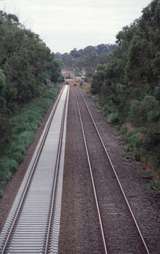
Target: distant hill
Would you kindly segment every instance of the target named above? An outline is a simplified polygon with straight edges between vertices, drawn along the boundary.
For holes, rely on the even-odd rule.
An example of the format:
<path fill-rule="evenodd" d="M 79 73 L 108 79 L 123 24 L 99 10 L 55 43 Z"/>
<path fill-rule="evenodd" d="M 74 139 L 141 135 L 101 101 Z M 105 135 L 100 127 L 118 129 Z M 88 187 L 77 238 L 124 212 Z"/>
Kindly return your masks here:
<path fill-rule="evenodd" d="M 101 45 L 93 46 L 88 46 L 83 49 L 77 50 L 78 49 L 74 49 L 68 53 L 63 53 L 65 54 L 56 53 L 55 56 L 58 60 L 62 62 L 65 69 L 70 69 L 74 70 L 77 74 L 81 72 L 85 72 L 88 75 L 90 75 L 94 73 L 96 68 L 98 64 L 103 64 L 107 62 L 107 59 L 110 54 L 116 47 L 116 45 L 108 44 L 99 44 Z"/>

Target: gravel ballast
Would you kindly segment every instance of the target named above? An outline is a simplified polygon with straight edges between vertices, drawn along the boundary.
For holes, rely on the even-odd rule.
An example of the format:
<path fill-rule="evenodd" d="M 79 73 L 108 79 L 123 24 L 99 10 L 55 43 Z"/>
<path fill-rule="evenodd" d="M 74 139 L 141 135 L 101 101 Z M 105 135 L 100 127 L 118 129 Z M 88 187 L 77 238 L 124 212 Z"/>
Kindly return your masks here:
<path fill-rule="evenodd" d="M 97 214 L 93 195 L 88 166 L 82 134 L 79 121 L 76 102 L 72 88 L 71 87 L 69 102 L 68 122 L 67 127 L 66 152 L 65 157 L 64 185 L 62 203 L 62 208 L 59 249 L 59 253 L 71 254 L 72 253 L 76 254 L 80 253 L 95 254 L 104 253 L 99 227 Z"/>

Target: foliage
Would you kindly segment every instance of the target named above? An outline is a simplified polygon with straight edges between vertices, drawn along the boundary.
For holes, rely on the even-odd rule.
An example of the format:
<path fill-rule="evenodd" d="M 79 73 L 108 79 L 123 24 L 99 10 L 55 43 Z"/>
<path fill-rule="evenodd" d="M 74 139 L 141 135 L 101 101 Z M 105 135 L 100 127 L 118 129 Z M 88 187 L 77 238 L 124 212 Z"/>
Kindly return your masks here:
<path fill-rule="evenodd" d="M 73 49 L 70 53 L 66 53 L 62 54 L 58 53 L 56 54 L 56 58 L 60 60 L 63 64 L 64 65 L 64 69 L 68 69 L 69 68 L 73 70 L 77 76 L 83 72 L 88 76 L 92 75 L 96 68 L 97 64 L 101 64 L 105 63 L 108 56 L 111 52 L 117 46 L 113 45 L 105 44 L 100 44 L 100 45 L 93 47 L 95 46 L 87 46 L 86 48 L 78 50 L 77 49 Z"/>
<path fill-rule="evenodd" d="M 142 126 L 145 122 L 146 124 L 155 121 L 156 123 L 160 118 L 159 103 L 154 96 L 152 96 L 146 95 L 143 99 L 142 101 L 138 100 L 133 100 L 130 105 L 129 116 L 129 120 L 131 120 L 134 124 L 135 125 L 140 125 Z"/>
<path fill-rule="evenodd" d="M 43 117 L 44 113 L 48 110 L 49 106 L 53 103 L 58 90 L 57 88 L 51 88 L 43 91 L 45 92 L 40 97 L 33 100 L 19 109 L 8 119 L 10 124 L 12 127 L 10 137 L 7 143 L 0 145 L 1 152 L 0 159 L 0 193 L 2 196 L 4 188 L 6 184 L 10 179 L 16 170 L 18 166 L 23 159 L 27 148 L 33 141 L 36 130 L 39 126 Z M 2 149 L 3 146 L 3 151 Z"/>
<path fill-rule="evenodd" d="M 60 68 L 59 64 L 55 61 L 54 54 L 50 52 L 50 50 L 40 38 L 37 34 L 35 34 L 29 30 L 25 29 L 16 16 L 11 14 L 7 14 L 1 11 L 0 12 L 0 38 L 1 36 L 0 45 L 0 96 L 2 92 L 2 82 L 5 87 L 5 94 L 3 90 L 3 98 L 6 102 L 7 107 L 12 111 L 18 105 L 25 103 L 38 96 L 45 88 L 49 84 L 50 80 L 56 83 L 60 75 Z"/>
<path fill-rule="evenodd" d="M 154 157 L 156 168 L 160 169 L 159 164 L 160 160 L 158 147 L 159 149 L 160 121 L 160 43 L 160 0 L 153 0 L 151 4 L 144 9 L 141 17 L 134 22 L 129 26 L 124 27 L 117 35 L 117 46 L 110 56 L 105 64 L 98 66 L 93 78 L 91 91 L 95 94 L 99 95 L 100 100 L 109 121 L 123 124 L 130 122 L 134 131 L 127 131 L 129 147 L 136 152 L 143 152 L 143 156 L 147 155 L 147 160 L 151 160 Z M 143 128 L 143 131 L 139 132 L 139 128 Z M 159 179 L 160 177 L 160 170 L 159 172 Z"/>
<path fill-rule="evenodd" d="M 54 55 L 40 38 L 37 34 L 35 34 L 29 30 L 25 29 L 16 16 L 12 14 L 8 14 L 2 11 L 0 11 L 0 83 L 0 143 L 6 143 L 10 135 L 10 128 L 8 120 L 10 114 L 19 108 L 24 104 L 41 95 L 46 88 L 49 88 L 51 82 L 57 82 L 60 77 L 60 66 L 55 59 Z"/>
<path fill-rule="evenodd" d="M 51 97 L 56 92 L 50 92 L 55 89 L 55 83 L 61 79 L 61 69 L 59 63 L 55 60 L 55 56 L 40 38 L 38 35 L 28 30 L 20 23 L 18 18 L 13 14 L 8 14 L 0 10 L 0 94 L 0 192 L 2 192 L 3 187 L 14 172 L 16 170 L 17 166 L 22 160 L 27 147 L 32 142 L 34 133 L 39 124 L 44 113 L 53 100 Z"/>

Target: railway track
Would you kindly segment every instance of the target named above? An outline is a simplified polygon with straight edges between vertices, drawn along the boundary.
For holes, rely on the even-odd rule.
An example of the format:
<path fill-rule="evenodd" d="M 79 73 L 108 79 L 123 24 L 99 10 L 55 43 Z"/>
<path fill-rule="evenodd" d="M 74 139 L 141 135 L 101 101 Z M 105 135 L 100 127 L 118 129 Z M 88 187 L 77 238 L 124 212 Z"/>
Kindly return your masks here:
<path fill-rule="evenodd" d="M 68 104 L 69 87 L 65 86 L 62 90 L 56 101 L 38 144 L 26 173 L 6 222 L 0 236 L 0 254 L 9 253 L 21 254 L 36 253 L 58 253 L 58 242 L 60 222 L 61 202 L 62 191 L 63 169 L 64 161 L 65 143 L 66 127 Z"/>
<path fill-rule="evenodd" d="M 132 209 L 125 193 L 122 185 L 112 161 L 98 128 L 91 111 L 82 93 L 74 88 L 77 99 L 77 108 L 82 132 L 90 174 L 94 196 L 100 227 L 104 249 L 104 253 L 106 254 L 110 253 L 115 254 L 149 254 L 150 252 Z M 100 152 L 102 156 L 99 156 Z"/>

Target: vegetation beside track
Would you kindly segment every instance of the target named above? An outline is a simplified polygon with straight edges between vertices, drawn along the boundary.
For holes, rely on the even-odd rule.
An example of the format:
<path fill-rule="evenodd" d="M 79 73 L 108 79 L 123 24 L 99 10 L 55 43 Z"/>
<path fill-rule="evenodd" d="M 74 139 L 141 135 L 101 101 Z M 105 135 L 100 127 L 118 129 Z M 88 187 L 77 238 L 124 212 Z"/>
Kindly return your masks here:
<path fill-rule="evenodd" d="M 0 84 L 0 143 L 7 143 L 10 132 L 8 120 L 12 114 L 24 105 L 30 102 L 35 98 L 38 98 L 50 85 L 55 83 L 61 79 L 61 70 L 59 65 L 55 59 L 54 55 L 46 45 L 39 37 L 38 35 L 27 29 L 21 24 L 17 17 L 17 16 L 0 11 Z"/>
<path fill-rule="evenodd" d="M 49 106 L 53 101 L 58 89 L 55 84 L 63 79 L 61 75 L 61 69 L 59 64 L 55 59 L 54 53 L 52 53 L 45 43 L 40 39 L 38 35 L 27 29 L 20 22 L 17 16 L 0 11 L 0 94 L 0 195 L 2 196 L 3 191 L 6 184 L 16 170 L 19 164 L 23 159 L 27 147 L 32 143 L 35 132 L 44 114 L 47 110 Z"/>
<path fill-rule="evenodd" d="M 0 146 L 0 152 L 1 150 L 0 159 L 0 198 L 3 194 L 3 192 L 6 185 L 16 171 L 19 165 L 23 160 L 27 149 L 34 139 L 35 134 L 37 129 L 40 125 L 45 113 L 46 113 L 49 108 L 53 103 L 58 92 L 58 85 L 45 90 L 43 94 L 38 98 L 36 98 L 27 104 L 20 108 L 11 115 L 8 120 L 10 127 L 10 135 L 8 138 L 8 142 Z"/>
<path fill-rule="evenodd" d="M 128 143 L 128 150 L 135 154 L 136 159 L 144 161 L 146 172 L 146 174 L 153 175 L 152 188 L 160 190 L 160 104 L 160 46 L 159 42 L 160 34 L 160 0 L 153 0 L 150 5 L 143 10 L 142 16 L 129 26 L 124 27 L 117 35 L 117 47 L 111 55 L 107 59 L 106 64 L 99 65 L 96 72 L 93 77 L 91 91 L 98 96 L 100 104 L 109 122 L 113 123 L 119 126 Z"/>

